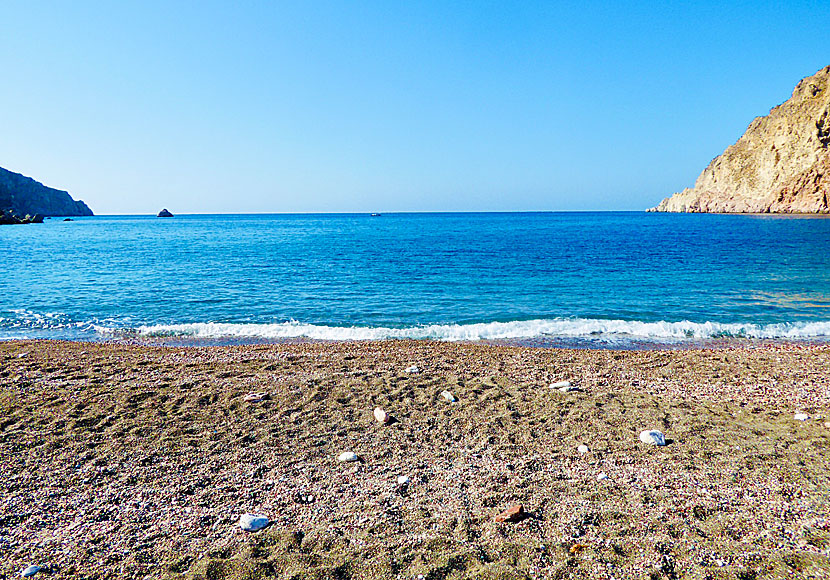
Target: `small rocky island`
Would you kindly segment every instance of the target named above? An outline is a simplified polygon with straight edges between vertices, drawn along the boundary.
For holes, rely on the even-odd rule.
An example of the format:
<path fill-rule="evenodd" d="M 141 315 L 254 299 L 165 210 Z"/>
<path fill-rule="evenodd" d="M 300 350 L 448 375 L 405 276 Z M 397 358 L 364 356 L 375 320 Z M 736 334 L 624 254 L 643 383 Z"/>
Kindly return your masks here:
<path fill-rule="evenodd" d="M 0 224 L 42 223 L 44 216 L 92 216 L 94 212 L 82 201 L 76 201 L 65 191 L 50 188 L 33 179 L 0 167 Z"/>
<path fill-rule="evenodd" d="M 789 100 L 771 110 L 768 116 L 755 118 L 741 138 L 712 161 L 698 178 L 694 186 L 665 199 L 656 207 L 647 211 L 674 212 L 742 213 L 830 213 L 830 75 L 830 65 L 799 82 Z"/>
<path fill-rule="evenodd" d="M 169 218 L 170 217 L 174 217 L 173 215 L 168 209 L 164 208 L 157 215 L 157 217 L 165 217 Z"/>

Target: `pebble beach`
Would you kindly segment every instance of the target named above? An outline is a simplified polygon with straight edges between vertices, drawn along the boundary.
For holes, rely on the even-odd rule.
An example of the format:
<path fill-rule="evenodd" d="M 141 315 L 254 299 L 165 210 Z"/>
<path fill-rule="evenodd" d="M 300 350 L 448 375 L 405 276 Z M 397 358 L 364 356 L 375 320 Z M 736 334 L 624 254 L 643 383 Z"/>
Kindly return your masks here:
<path fill-rule="evenodd" d="M 208 347 L 45 341 L 0 341 L 0 577 L 69 578 L 309 579 L 346 578 L 453 579 L 830 578 L 830 348 L 826 345 L 783 343 L 649 351 L 576 350 L 403 340 L 399 341 L 276 344 Z M 647 431 L 660 431 L 666 445 L 650 445 Z"/>

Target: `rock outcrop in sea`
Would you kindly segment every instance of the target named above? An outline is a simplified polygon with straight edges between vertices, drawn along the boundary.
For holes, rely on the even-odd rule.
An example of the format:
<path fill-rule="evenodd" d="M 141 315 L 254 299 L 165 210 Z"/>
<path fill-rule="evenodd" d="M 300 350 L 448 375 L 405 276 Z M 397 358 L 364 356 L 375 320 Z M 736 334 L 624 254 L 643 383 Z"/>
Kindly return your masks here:
<path fill-rule="evenodd" d="M 82 201 L 76 201 L 67 192 L 48 187 L 28 177 L 7 170 L 0 167 L 0 210 L 19 217 L 28 215 L 55 216 L 92 216 L 94 212 Z"/>
<path fill-rule="evenodd" d="M 730 213 L 830 213 L 830 86 L 830 65 L 799 82 L 789 100 L 771 110 L 768 116 L 755 118 L 741 138 L 712 161 L 698 178 L 694 186 L 665 199 L 656 207 L 647 211 Z"/>
<path fill-rule="evenodd" d="M 44 216 L 40 214 L 35 214 L 34 216 L 27 214 L 22 217 L 16 215 L 10 211 L 0 209 L 0 225 L 14 225 L 36 223 L 43 223 Z"/>

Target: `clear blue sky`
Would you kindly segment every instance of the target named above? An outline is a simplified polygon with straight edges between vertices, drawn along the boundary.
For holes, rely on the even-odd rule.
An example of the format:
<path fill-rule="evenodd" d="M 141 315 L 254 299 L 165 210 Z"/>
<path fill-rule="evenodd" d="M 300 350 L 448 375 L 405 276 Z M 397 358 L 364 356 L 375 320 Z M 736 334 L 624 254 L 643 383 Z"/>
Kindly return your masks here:
<path fill-rule="evenodd" d="M 740 136 L 750 121 L 788 98 L 796 82 L 830 63 L 830 2 L 331 2 L 114 2 L 5 0 L 0 8 L 0 165 L 70 192 L 100 213 L 154 213 L 164 206 L 176 213 L 243 212 L 437 211 L 643 209 L 691 183 L 710 160 Z"/>

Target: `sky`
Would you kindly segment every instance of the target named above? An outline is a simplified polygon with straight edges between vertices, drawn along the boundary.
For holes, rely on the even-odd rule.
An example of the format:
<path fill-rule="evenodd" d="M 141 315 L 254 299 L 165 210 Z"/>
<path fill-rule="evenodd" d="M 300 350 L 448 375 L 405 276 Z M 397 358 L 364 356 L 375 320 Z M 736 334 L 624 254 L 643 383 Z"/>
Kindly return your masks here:
<path fill-rule="evenodd" d="M 752 119 L 789 98 L 797 81 L 830 64 L 830 2 L 485 2 L 373 2 L 167 1 L 117 2 L 5 0 L 0 7 L 0 165 L 82 198 L 97 214 L 153 214 L 167 206 L 173 213 L 641 210 L 692 184 L 707 163 L 740 137 Z"/>

